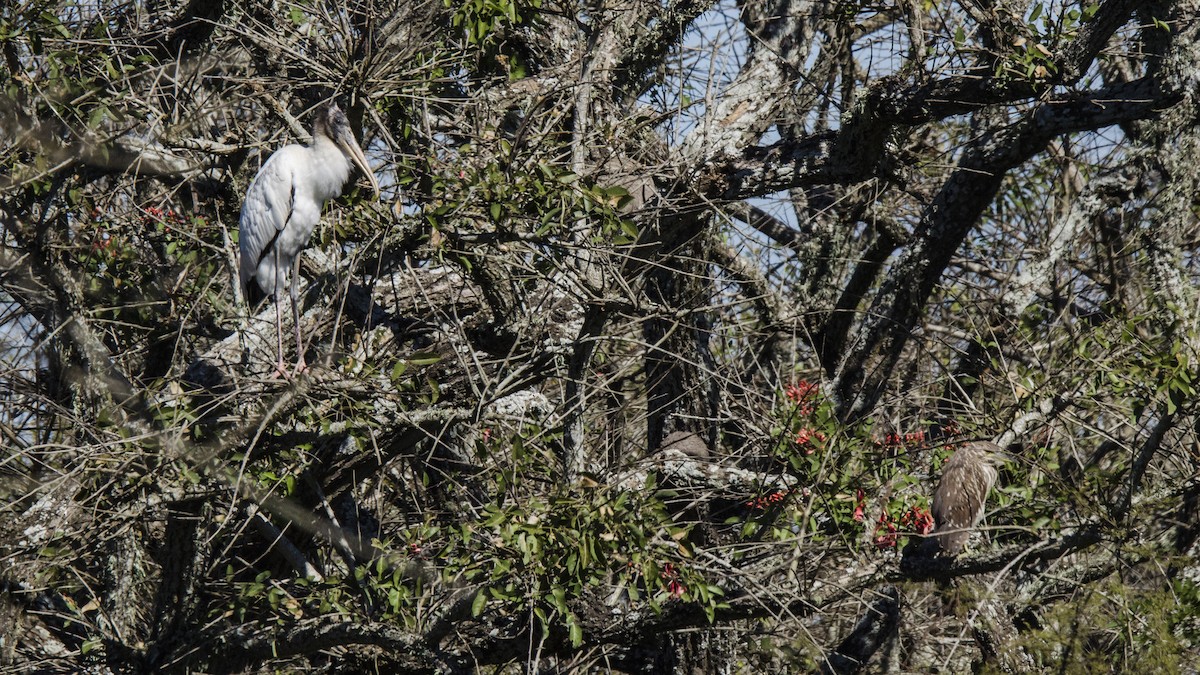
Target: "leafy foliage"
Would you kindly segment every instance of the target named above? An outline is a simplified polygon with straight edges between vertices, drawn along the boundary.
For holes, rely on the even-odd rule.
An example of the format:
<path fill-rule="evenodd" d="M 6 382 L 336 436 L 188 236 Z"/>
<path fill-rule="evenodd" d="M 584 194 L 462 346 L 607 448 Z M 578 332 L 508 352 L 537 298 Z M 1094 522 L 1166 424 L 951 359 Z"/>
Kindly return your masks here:
<path fill-rule="evenodd" d="M 79 4 L 45 0 L 0 10 L 0 306 L 0 670 L 204 672 L 564 670 L 807 671 L 890 652 L 903 670 L 1176 669 L 1194 659 L 1199 487 L 1196 483 L 1197 212 L 1194 9 L 1175 1 L 1148 10 L 1115 0 L 1012 8 L 971 3 L 628 3 L 580 7 L 539 0 Z M 346 110 L 385 194 L 377 203 L 352 183 L 326 210 L 300 265 L 300 330 L 311 370 L 287 379 L 272 371 L 276 331 L 291 332 L 289 312 L 243 306 L 236 297 L 238 218 L 243 192 L 274 149 L 302 139 L 312 109 L 334 99 Z M 919 556 L 941 467 L 962 442 L 995 439 L 1010 453 L 964 556 Z"/>

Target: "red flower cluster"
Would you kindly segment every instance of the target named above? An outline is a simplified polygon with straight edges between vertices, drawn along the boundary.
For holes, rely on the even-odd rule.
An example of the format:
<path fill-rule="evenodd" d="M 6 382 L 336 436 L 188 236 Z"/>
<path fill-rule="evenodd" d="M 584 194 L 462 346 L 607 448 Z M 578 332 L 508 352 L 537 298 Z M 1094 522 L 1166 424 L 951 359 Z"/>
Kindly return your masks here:
<path fill-rule="evenodd" d="M 674 597 L 681 597 L 686 591 L 686 587 L 678 578 L 679 574 L 672 563 L 666 563 L 660 573 L 660 578 L 666 582 L 667 591 Z"/>
<path fill-rule="evenodd" d="M 908 531 L 923 535 L 927 534 L 933 529 L 934 525 L 933 517 L 929 510 L 913 505 L 905 512 L 901 518 L 900 523 Z"/>
<path fill-rule="evenodd" d="M 901 533 L 915 533 L 923 535 L 928 534 L 934 527 L 933 517 L 928 509 L 913 505 L 903 514 L 897 523 L 886 510 L 882 512 L 876 524 L 873 539 L 874 545 L 879 548 L 892 548 L 896 546 Z M 857 522 L 863 522 L 865 518 L 865 507 L 866 503 L 865 494 L 862 489 L 857 489 L 855 497 L 855 507 L 852 518 Z"/>
<path fill-rule="evenodd" d="M 827 437 L 822 431 L 815 431 L 805 426 L 799 430 L 795 439 L 796 444 L 802 448 L 805 455 L 811 455 L 818 448 L 818 444 L 823 443 Z"/>
<path fill-rule="evenodd" d="M 888 513 L 885 510 L 881 515 L 876 526 L 873 544 L 878 548 L 895 548 L 898 539 L 897 526 L 891 519 Z"/>
<path fill-rule="evenodd" d="M 143 210 L 145 214 L 142 218 L 143 224 L 150 224 L 160 222 L 164 223 L 168 232 L 172 225 L 182 225 L 185 221 L 183 214 L 170 208 L 164 210 L 157 207 L 148 207 Z"/>
<path fill-rule="evenodd" d="M 877 447 L 898 448 L 908 446 L 924 447 L 927 443 L 927 439 L 923 430 L 907 434 L 891 433 L 886 435 L 881 439 L 875 439 L 874 443 Z"/>
<path fill-rule="evenodd" d="M 807 416 L 813 412 L 816 395 L 820 392 L 818 384 L 809 382 L 805 380 L 801 380 L 795 384 L 789 385 L 785 388 L 785 395 L 788 400 L 797 405 L 799 414 Z"/>
<path fill-rule="evenodd" d="M 785 395 L 796 404 L 804 401 L 811 395 L 815 394 L 819 389 L 818 385 L 805 380 L 801 380 L 795 384 L 786 386 Z"/>
<path fill-rule="evenodd" d="M 913 505 L 901 517 L 898 523 L 892 519 L 887 510 L 882 513 L 876 525 L 873 542 L 877 548 L 894 548 L 897 544 L 901 532 L 925 535 L 932 531 L 934 525 L 931 513 L 926 509 Z"/>
<path fill-rule="evenodd" d="M 792 491 L 790 490 L 779 490 L 763 496 L 751 499 L 746 502 L 746 506 L 752 509 L 759 510 L 763 510 L 772 505 L 782 502 Z"/>

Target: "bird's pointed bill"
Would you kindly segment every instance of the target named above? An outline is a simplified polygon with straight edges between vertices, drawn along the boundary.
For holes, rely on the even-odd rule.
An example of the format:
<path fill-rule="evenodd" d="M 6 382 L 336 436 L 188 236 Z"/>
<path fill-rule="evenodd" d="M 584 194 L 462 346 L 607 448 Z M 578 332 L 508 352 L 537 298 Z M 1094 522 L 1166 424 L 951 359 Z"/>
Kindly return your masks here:
<path fill-rule="evenodd" d="M 370 183 L 374 195 L 377 199 L 380 194 L 380 189 L 377 181 L 367 162 L 365 155 L 354 138 L 352 133 L 348 129 L 339 135 L 337 141 L 362 173 L 366 176 Z"/>

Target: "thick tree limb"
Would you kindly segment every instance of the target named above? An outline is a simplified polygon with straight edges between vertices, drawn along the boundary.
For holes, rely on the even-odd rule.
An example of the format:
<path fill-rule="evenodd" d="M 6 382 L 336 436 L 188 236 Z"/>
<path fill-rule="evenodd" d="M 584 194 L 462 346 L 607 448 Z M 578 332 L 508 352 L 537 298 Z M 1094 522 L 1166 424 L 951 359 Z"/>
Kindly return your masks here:
<path fill-rule="evenodd" d="M 992 124 L 977 137 L 935 199 L 924 212 L 914 243 L 893 267 L 854 337 L 836 361 L 841 363 L 834 387 L 843 413 L 850 419 L 867 414 L 877 401 L 882 389 L 946 266 L 998 190 L 1005 172 L 1042 149 L 1050 139 L 1060 134 L 1139 118 L 1152 112 L 1160 99 L 1153 94 L 1158 84 L 1145 78 L 1114 89 L 1122 93 L 1096 94 L 1085 99 L 1051 102 L 1037 107 L 1020 122 Z"/>
<path fill-rule="evenodd" d="M 852 633 L 843 640 L 835 650 L 827 654 L 818 672 L 824 675 L 848 675 L 861 671 L 872 657 L 886 641 L 896 634 L 900 620 L 900 594 L 895 586 L 886 586 L 878 590 L 880 597 L 873 602 L 862 616 Z"/>
<path fill-rule="evenodd" d="M 259 624 L 250 622 L 227 630 L 208 633 L 198 637 L 190 644 L 178 650 L 163 667 L 169 668 L 184 665 L 194 657 L 202 657 L 205 661 L 230 664 L 246 664 L 297 655 L 312 654 L 328 649 L 357 645 L 367 645 L 382 648 L 401 660 L 399 672 L 430 672 L 438 661 L 421 637 L 387 623 L 360 623 L 331 619 L 318 619 L 296 624 L 283 633 L 272 623 Z"/>
<path fill-rule="evenodd" d="M 619 490 L 639 491 L 645 486 L 650 473 L 656 473 L 676 485 L 700 492 L 713 490 L 740 495 L 754 494 L 769 490 L 787 490 L 796 489 L 796 479 L 787 476 L 768 474 L 727 466 L 720 463 L 697 459 L 677 449 L 667 448 L 655 453 L 653 458 L 634 469 L 618 473 L 609 483 Z"/>
<path fill-rule="evenodd" d="M 747 148 L 736 158 L 717 165 L 700 177 L 695 189 L 715 201 L 734 200 L 766 195 L 790 188 L 817 184 L 862 182 L 878 174 L 880 165 L 887 162 L 890 151 L 881 144 L 888 128 L 886 121 L 878 119 L 858 124 L 862 129 L 817 134 L 795 141 L 782 141 L 768 146 Z M 1043 103 L 1017 127 L 1034 137 L 1047 140 L 1058 135 L 1141 119 L 1179 100 L 1179 94 L 1161 91 L 1155 79 L 1143 78 L 1136 81 Z M 1021 153 L 1007 162 L 1009 168 L 1035 153 L 1015 138 L 1015 131 L 992 139 L 991 154 L 1005 151 Z M 979 171 L 987 171 L 987 167 L 975 167 Z"/>

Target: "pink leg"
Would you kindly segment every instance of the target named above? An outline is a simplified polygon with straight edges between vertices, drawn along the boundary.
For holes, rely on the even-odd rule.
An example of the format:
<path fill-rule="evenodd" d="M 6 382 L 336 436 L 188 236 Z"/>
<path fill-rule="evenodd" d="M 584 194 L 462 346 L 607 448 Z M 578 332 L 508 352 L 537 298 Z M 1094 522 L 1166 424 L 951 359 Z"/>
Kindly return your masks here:
<path fill-rule="evenodd" d="M 297 347 L 297 360 L 294 373 L 299 374 L 305 372 L 307 369 L 304 356 L 304 347 L 302 339 L 300 324 L 300 318 L 298 304 L 298 291 L 299 255 L 297 255 L 294 262 L 292 273 L 290 288 L 290 293 L 292 304 L 295 334 Z M 282 355 L 280 364 L 282 367 Z"/>
<path fill-rule="evenodd" d="M 283 281 L 281 270 L 279 266 L 280 256 L 280 245 L 277 236 L 274 245 L 275 279 L 272 297 L 275 307 L 276 318 L 277 350 L 276 374 L 285 379 L 291 379 L 284 361 L 284 356 L 282 336 L 282 318 L 279 291 Z"/>
<path fill-rule="evenodd" d="M 277 362 L 275 366 L 275 375 L 279 376 L 285 379 L 290 379 L 290 375 L 285 364 L 284 359 L 282 336 L 282 327 L 281 323 L 282 319 L 280 305 L 277 299 L 274 301 L 276 313 L 277 351 Z"/>

